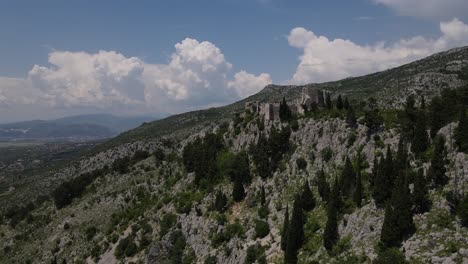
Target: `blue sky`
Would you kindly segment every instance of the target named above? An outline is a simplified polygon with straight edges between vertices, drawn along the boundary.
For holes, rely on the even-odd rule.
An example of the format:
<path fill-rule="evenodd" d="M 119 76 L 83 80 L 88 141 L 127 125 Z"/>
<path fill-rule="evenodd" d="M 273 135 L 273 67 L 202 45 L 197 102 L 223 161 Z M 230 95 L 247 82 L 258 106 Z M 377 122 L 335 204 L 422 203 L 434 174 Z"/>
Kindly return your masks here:
<path fill-rule="evenodd" d="M 289 48 L 286 37 L 291 29 L 299 26 L 313 30 L 315 33 L 333 38 L 346 38 L 360 44 L 373 43 L 380 40 L 393 41 L 405 36 L 437 34 L 437 21 L 421 21 L 413 18 L 394 15 L 390 9 L 367 0 L 347 1 L 343 0 L 321 1 L 258 1 L 254 0 L 186 1 L 178 0 L 164 1 L 76 1 L 70 5 L 70 1 L 20 1 L 2 1 L 0 5 L 0 34 L 5 41 L 0 41 L 0 73 L 5 76 L 22 77 L 35 64 L 46 65 L 49 52 L 54 49 L 61 50 L 95 52 L 99 50 L 114 50 L 129 56 L 136 56 L 152 63 L 165 63 L 172 52 L 174 44 L 187 37 L 210 41 L 220 48 L 236 69 L 245 69 L 254 73 L 269 72 L 275 82 L 280 82 L 288 79 L 294 71 L 300 51 Z"/>
<path fill-rule="evenodd" d="M 43 118 L 85 113 L 110 112 L 127 115 L 155 113 L 173 113 L 229 103 L 256 92 L 269 83 L 289 83 L 296 84 L 327 81 L 364 74 L 400 65 L 445 49 L 468 44 L 468 16 L 463 12 L 468 6 L 463 0 L 430 1 L 420 0 L 288 1 L 284 0 L 154 1 L 0 1 L 0 122 L 33 118 Z"/>

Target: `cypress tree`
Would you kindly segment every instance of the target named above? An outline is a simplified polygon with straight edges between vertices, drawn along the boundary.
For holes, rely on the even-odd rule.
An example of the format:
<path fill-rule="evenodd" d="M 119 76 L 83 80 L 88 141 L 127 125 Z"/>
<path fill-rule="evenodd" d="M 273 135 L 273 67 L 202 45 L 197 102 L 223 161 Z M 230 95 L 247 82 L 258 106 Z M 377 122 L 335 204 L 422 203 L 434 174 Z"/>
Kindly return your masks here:
<path fill-rule="evenodd" d="M 319 90 L 318 93 L 318 105 L 316 106 L 320 107 L 324 107 L 325 105 L 324 92 L 323 90 Z"/>
<path fill-rule="evenodd" d="M 341 95 L 339 95 L 337 99 L 337 101 L 336 105 L 337 109 L 342 110 L 344 108 L 343 101 Z"/>
<path fill-rule="evenodd" d="M 414 154 L 419 155 L 428 149 L 429 141 L 426 129 L 426 119 L 424 114 L 420 110 L 419 116 L 416 120 L 416 122 L 413 135 L 411 149 Z"/>
<path fill-rule="evenodd" d="M 263 207 L 266 203 L 266 197 L 264 185 L 261 186 L 260 195 L 260 202 Z"/>
<path fill-rule="evenodd" d="M 357 165 L 356 172 L 356 189 L 354 195 L 354 201 L 357 207 L 360 208 L 362 205 L 362 187 L 361 168 L 361 155 L 359 152 L 358 155 Z"/>
<path fill-rule="evenodd" d="M 468 153 L 468 122 L 466 113 L 466 109 L 464 105 L 462 105 L 460 112 L 459 118 L 459 122 L 458 126 L 455 131 L 455 142 L 458 147 L 458 150 L 461 152 Z"/>
<path fill-rule="evenodd" d="M 270 175 L 270 169 L 269 150 L 269 146 L 268 141 L 265 136 L 261 133 L 260 133 L 258 141 L 256 145 L 251 145 L 250 149 L 250 153 L 252 157 L 252 159 L 255 165 L 257 173 L 262 179 L 267 179 Z"/>
<path fill-rule="evenodd" d="M 345 100 L 343 105 L 344 109 L 348 110 L 350 107 L 350 105 L 347 97 L 345 97 Z"/>
<path fill-rule="evenodd" d="M 424 111 L 426 110 L 426 105 L 425 98 L 422 94 L 421 99 L 420 109 Z"/>
<path fill-rule="evenodd" d="M 432 181 L 434 186 L 438 188 L 442 187 L 446 185 L 448 181 L 448 177 L 445 175 L 446 171 L 445 165 L 447 164 L 446 155 L 445 140 L 443 136 L 437 136 L 435 139 L 435 145 L 433 155 L 431 161 L 431 165 L 428 173 L 429 177 Z"/>
<path fill-rule="evenodd" d="M 399 140 L 397 153 L 394 166 L 394 172 L 397 173 L 404 170 L 409 167 L 408 160 L 408 154 L 407 145 L 405 139 L 401 136 Z"/>
<path fill-rule="evenodd" d="M 283 227 L 281 237 L 281 248 L 284 252 L 286 250 L 287 246 L 288 231 L 289 225 L 289 209 L 287 205 L 284 217 Z"/>
<path fill-rule="evenodd" d="M 383 207 L 386 201 L 391 197 L 392 189 L 394 178 L 394 173 L 392 153 L 389 146 L 387 146 L 387 153 L 385 158 L 380 164 L 380 168 L 374 183 L 373 197 L 378 207 Z"/>
<path fill-rule="evenodd" d="M 371 189 L 371 191 L 374 187 L 375 179 L 376 179 L 379 172 L 379 160 L 378 155 L 375 155 L 374 158 L 373 166 L 371 175 L 370 176 L 368 179 L 369 179 L 369 185 Z"/>
<path fill-rule="evenodd" d="M 227 199 L 226 195 L 222 192 L 218 190 L 216 194 L 215 199 L 214 206 L 213 206 L 216 211 L 223 212 L 225 211 L 227 203 Z"/>
<path fill-rule="evenodd" d="M 411 139 L 414 137 L 414 126 L 417 120 L 417 110 L 415 106 L 415 100 L 413 95 L 411 95 L 407 97 L 407 98 L 404 109 L 402 113 L 401 120 L 402 133 L 406 138 Z"/>
<path fill-rule="evenodd" d="M 431 204 L 428 195 L 428 189 L 427 182 L 422 169 L 421 169 L 416 173 L 415 177 L 414 184 L 413 198 L 415 207 L 414 208 L 414 212 L 418 214 L 421 214 L 425 212 L 429 211 Z"/>
<path fill-rule="evenodd" d="M 432 98 L 431 103 L 429 108 L 430 126 L 430 134 L 431 138 L 434 138 L 437 134 L 439 130 L 443 127 L 444 123 L 444 119 L 443 115 L 444 111 L 444 104 L 439 96 Z"/>
<path fill-rule="evenodd" d="M 357 120 L 354 111 L 352 107 L 349 107 L 347 111 L 346 122 L 348 126 L 352 128 L 356 128 L 357 126 Z"/>
<path fill-rule="evenodd" d="M 304 239 L 304 217 L 301 203 L 301 199 L 297 194 L 294 201 L 292 216 L 289 225 L 285 256 L 285 263 L 289 264 L 293 264 L 297 263 L 297 258 L 298 250 L 302 247 Z"/>
<path fill-rule="evenodd" d="M 324 172 L 323 168 L 318 172 L 317 177 L 317 182 L 318 190 L 319 194 L 323 201 L 328 201 L 329 196 L 330 192 L 330 188 L 326 180 L 325 172 Z"/>
<path fill-rule="evenodd" d="M 328 109 L 332 109 L 333 105 L 332 105 L 330 93 L 327 92 L 326 95 L 326 100 L 325 98 L 326 102 L 325 100 L 326 108 Z"/>
<path fill-rule="evenodd" d="M 309 185 L 309 182 L 307 181 L 304 183 L 303 190 L 301 195 L 301 199 L 302 207 L 305 211 L 310 211 L 314 209 L 316 205 L 315 199 Z"/>
<path fill-rule="evenodd" d="M 242 181 L 240 177 L 236 177 L 233 184 L 233 193 L 232 191 L 233 198 L 235 202 L 239 202 L 243 200 L 245 196 L 245 192 L 244 187 Z"/>
<path fill-rule="evenodd" d="M 356 178 L 351 161 L 350 160 L 347 156 L 341 179 L 341 193 L 342 195 L 345 199 L 352 198 L 355 190 Z"/>
<path fill-rule="evenodd" d="M 327 221 L 323 236 L 323 240 L 324 246 L 330 252 L 336 244 L 338 240 L 338 229 L 337 218 L 339 203 L 339 187 L 337 182 L 335 179 L 335 183 L 330 194 L 327 210 Z"/>
<path fill-rule="evenodd" d="M 284 96 L 281 103 L 280 101 L 280 106 L 279 113 L 281 121 L 287 121 L 291 119 L 292 115 L 291 111 L 286 101 L 285 97 Z"/>
<path fill-rule="evenodd" d="M 408 238 L 415 230 L 415 226 L 413 220 L 412 206 L 410 194 L 405 173 L 401 172 L 397 178 L 392 193 L 392 197 L 386 206 L 384 222 L 382 227 L 381 236 L 381 242 L 383 246 L 387 248 L 392 247 L 400 247 L 402 241 Z"/>

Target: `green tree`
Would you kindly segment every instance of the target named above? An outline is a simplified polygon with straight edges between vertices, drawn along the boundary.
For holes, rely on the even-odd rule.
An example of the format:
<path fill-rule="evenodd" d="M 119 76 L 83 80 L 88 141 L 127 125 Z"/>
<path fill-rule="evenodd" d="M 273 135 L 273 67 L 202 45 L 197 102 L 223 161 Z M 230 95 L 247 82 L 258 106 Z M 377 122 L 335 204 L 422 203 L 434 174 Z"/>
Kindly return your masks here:
<path fill-rule="evenodd" d="M 364 122 L 365 124 L 368 128 L 368 135 L 370 135 L 378 131 L 381 127 L 383 123 L 383 118 L 380 113 L 380 111 L 378 107 L 377 100 L 372 97 L 368 99 L 367 103 L 364 108 Z"/>
<path fill-rule="evenodd" d="M 286 246 L 285 259 L 285 263 L 290 264 L 297 263 L 297 258 L 298 250 L 302 247 L 304 240 L 304 218 L 300 196 L 296 195 L 294 202 L 292 215 L 291 220 L 289 224 L 288 231 L 288 237 Z"/>
<path fill-rule="evenodd" d="M 347 97 L 345 97 L 345 100 L 343 105 L 344 109 L 348 110 L 350 108 L 350 104 Z"/>
<path fill-rule="evenodd" d="M 271 175 L 270 170 L 270 169 L 269 146 L 268 141 L 263 134 L 260 133 L 257 144 L 252 144 L 250 147 L 250 153 L 253 161 L 255 165 L 257 174 L 263 179 L 267 178 Z"/>
<path fill-rule="evenodd" d="M 213 206 L 216 211 L 220 212 L 224 212 L 226 208 L 227 202 L 227 198 L 225 194 L 221 191 L 219 190 L 216 192 L 214 204 Z"/>
<path fill-rule="evenodd" d="M 281 121 L 288 121 L 292 118 L 292 114 L 290 109 L 286 101 L 285 97 L 283 97 L 282 102 L 280 102 L 279 114 Z"/>
<path fill-rule="evenodd" d="M 261 186 L 260 195 L 260 204 L 263 206 L 265 206 L 266 202 L 266 195 L 264 185 Z"/>
<path fill-rule="evenodd" d="M 286 210 L 285 212 L 283 226 L 281 236 L 281 242 L 280 242 L 282 251 L 285 251 L 287 247 L 288 232 L 289 224 L 289 210 L 288 206 L 286 206 Z"/>
<path fill-rule="evenodd" d="M 233 190 L 232 192 L 233 198 L 235 202 L 239 202 L 243 200 L 245 196 L 245 192 L 241 177 L 236 177 L 233 184 Z"/>
<path fill-rule="evenodd" d="M 375 179 L 376 179 L 379 172 L 379 156 L 376 154 L 374 157 L 373 165 L 372 170 L 372 172 L 368 179 L 369 181 L 369 185 L 372 191 L 374 187 Z"/>
<path fill-rule="evenodd" d="M 356 185 L 355 187 L 356 181 L 356 176 L 351 162 L 349 158 L 350 157 L 346 157 L 345 165 L 342 174 L 340 181 L 341 179 L 341 192 L 342 196 L 346 199 L 352 198 L 355 191 Z"/>
<path fill-rule="evenodd" d="M 446 170 L 445 166 L 447 163 L 446 155 L 445 140 L 443 136 L 437 136 L 435 139 L 435 143 L 433 155 L 431 160 L 431 164 L 428 173 L 434 187 L 440 188 L 446 185 L 448 181 L 448 177 L 446 175 Z"/>
<path fill-rule="evenodd" d="M 415 227 L 413 220 L 413 216 L 411 198 L 405 173 L 401 172 L 397 178 L 392 191 L 392 196 L 386 206 L 384 222 L 382 227 L 381 236 L 381 242 L 383 246 L 387 248 L 392 247 L 400 247 L 402 241 L 406 239 L 414 233 Z"/>
<path fill-rule="evenodd" d="M 337 109 L 342 110 L 344 108 L 344 104 L 341 96 L 340 94 L 337 99 L 336 105 Z"/>
<path fill-rule="evenodd" d="M 325 101 L 325 105 L 327 109 L 332 109 L 333 107 L 331 99 L 330 93 L 327 92 L 326 94 Z"/>
<path fill-rule="evenodd" d="M 324 232 L 323 236 L 323 240 L 324 246 L 328 251 L 331 251 L 338 241 L 338 225 L 337 221 L 339 205 L 339 187 L 337 182 L 335 179 L 335 183 L 330 194 L 327 210 L 327 221 Z"/>
<path fill-rule="evenodd" d="M 326 180 L 326 176 L 324 171 L 323 168 L 318 172 L 317 177 L 317 185 L 319 194 L 323 201 L 328 201 L 329 196 L 330 192 L 330 188 Z"/>
<path fill-rule="evenodd" d="M 402 171 L 406 170 L 409 166 L 407 145 L 406 141 L 404 137 L 400 137 L 398 145 L 397 155 L 396 156 L 394 164 L 394 172 L 397 174 Z"/>
<path fill-rule="evenodd" d="M 428 194 L 428 188 L 427 181 L 424 175 L 424 173 L 422 169 L 421 169 L 415 174 L 414 185 L 413 197 L 414 203 L 414 212 L 418 214 L 421 214 L 426 212 L 430 210 L 431 204 Z"/>
<path fill-rule="evenodd" d="M 373 263 L 374 264 L 406 264 L 408 263 L 405 258 L 405 257 L 401 251 L 397 248 L 386 248 L 388 249 L 383 249 L 379 250 L 378 256 Z"/>
<path fill-rule="evenodd" d="M 443 117 L 444 109 L 444 104 L 440 96 L 435 96 L 431 101 L 430 108 L 429 106 L 430 130 L 430 134 L 431 138 L 434 138 L 437 134 L 439 130 L 443 127 L 444 123 L 444 115 Z"/>
<path fill-rule="evenodd" d="M 462 105 L 460 112 L 458 126 L 455 131 L 455 142 L 458 147 L 458 150 L 461 152 L 468 153 L 468 122 L 466 113 L 466 109 L 464 105 Z"/>
<path fill-rule="evenodd" d="M 411 140 L 414 136 L 414 130 L 418 115 L 417 114 L 417 110 L 415 106 L 415 100 L 414 95 L 411 95 L 407 97 L 403 111 L 399 113 L 399 118 L 401 125 L 401 129 L 403 137 L 404 137 Z"/>
<path fill-rule="evenodd" d="M 357 126 L 357 120 L 355 115 L 354 110 L 352 107 L 348 107 L 347 110 L 346 122 L 348 126 L 352 128 L 356 128 Z"/>
<path fill-rule="evenodd" d="M 394 173 L 392 153 L 390 147 L 391 146 L 387 146 L 387 153 L 385 158 L 380 164 L 381 169 L 379 169 L 379 173 L 375 179 L 373 193 L 373 197 L 378 207 L 384 207 L 385 203 L 391 196 L 392 192 L 392 188 L 394 180 Z"/>
<path fill-rule="evenodd" d="M 306 211 L 310 211 L 314 209 L 316 205 L 316 202 L 312 192 L 310 188 L 309 183 L 307 180 L 304 184 L 303 189 L 301 196 L 301 198 L 302 208 Z"/>
<path fill-rule="evenodd" d="M 422 153 L 427 150 L 429 144 L 429 140 L 426 128 L 426 119 L 424 113 L 421 111 L 419 111 L 418 117 L 416 120 L 413 135 L 411 149 L 414 154 L 419 155 Z"/>
<path fill-rule="evenodd" d="M 461 222 L 462 226 L 467 227 L 468 227 L 468 195 L 465 195 L 465 196 L 460 202 L 458 206 L 457 212 L 461 220 Z"/>
<path fill-rule="evenodd" d="M 361 167 L 361 153 L 358 153 L 357 157 L 356 168 L 356 182 L 355 186 L 356 186 L 354 194 L 354 201 L 357 207 L 360 208 L 362 205 L 362 186 Z"/>

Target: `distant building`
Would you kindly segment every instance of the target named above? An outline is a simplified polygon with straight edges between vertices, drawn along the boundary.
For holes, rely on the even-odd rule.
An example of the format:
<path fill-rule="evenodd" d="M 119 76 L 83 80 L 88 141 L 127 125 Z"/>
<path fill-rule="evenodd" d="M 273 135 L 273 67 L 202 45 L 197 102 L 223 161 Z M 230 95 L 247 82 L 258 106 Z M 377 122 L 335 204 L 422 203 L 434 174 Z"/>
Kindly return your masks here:
<path fill-rule="evenodd" d="M 270 121 L 276 120 L 280 120 L 279 111 L 280 107 L 280 103 L 265 103 L 260 105 L 260 110 L 259 114 L 264 116 L 264 119 Z"/>
<path fill-rule="evenodd" d="M 294 114 L 305 114 L 305 109 L 311 109 L 312 104 L 318 107 L 322 107 L 325 105 L 323 91 L 321 90 L 309 88 L 303 88 L 301 99 L 299 99 L 293 103 L 288 105 L 293 115 Z M 251 101 L 245 103 L 245 110 L 255 114 L 256 113 L 264 117 L 265 120 L 268 121 L 280 120 L 279 112 L 280 106 L 280 102 L 268 103 L 261 103 L 257 101 Z"/>

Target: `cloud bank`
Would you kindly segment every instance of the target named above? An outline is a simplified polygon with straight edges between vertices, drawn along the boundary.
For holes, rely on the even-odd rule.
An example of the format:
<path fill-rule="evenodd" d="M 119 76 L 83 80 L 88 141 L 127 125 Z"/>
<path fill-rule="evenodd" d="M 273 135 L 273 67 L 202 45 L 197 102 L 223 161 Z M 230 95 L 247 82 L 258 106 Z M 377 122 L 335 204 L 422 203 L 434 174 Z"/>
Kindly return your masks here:
<path fill-rule="evenodd" d="M 226 104 L 254 94 L 273 81 L 267 72 L 256 75 L 243 70 L 234 73 L 231 66 L 220 49 L 211 42 L 187 38 L 174 45 L 174 50 L 166 63 L 162 64 L 149 63 L 138 57 L 130 57 L 114 51 L 101 51 L 94 53 L 62 51 L 54 51 L 49 54 L 47 65 L 35 65 L 26 73 L 24 78 L 14 78 L 0 77 L 0 121 L 9 121 L 21 119 L 50 118 L 67 115 L 103 112 L 111 112 L 117 114 L 127 114 L 158 113 L 171 114 Z M 456 18 L 439 24 L 440 33 L 439 37 L 431 38 L 416 36 L 389 44 L 382 42 L 370 45 L 362 45 L 346 39 L 329 39 L 325 36 L 318 36 L 312 31 L 300 27 L 292 29 L 288 36 L 289 45 L 300 50 L 301 54 L 296 71 L 287 82 L 293 84 L 331 81 L 353 76 L 363 75 L 398 66 L 453 47 L 468 45 L 468 25 Z"/>
<path fill-rule="evenodd" d="M 417 36 L 407 39 L 402 39 L 395 43 L 387 45 L 383 42 L 378 43 L 374 45 L 360 45 L 349 40 L 339 38 L 331 40 L 324 36 L 318 36 L 313 32 L 301 27 L 295 28 L 291 31 L 288 37 L 288 41 L 291 46 L 302 50 L 302 54 L 299 59 L 299 64 L 294 74 L 289 82 L 295 84 L 303 84 L 313 82 L 320 82 L 331 81 L 353 76 L 358 76 L 395 67 L 419 59 L 437 52 L 460 46 L 468 45 L 468 26 L 458 19 L 454 19 L 449 21 L 440 23 L 440 37 L 434 39 Z"/>
<path fill-rule="evenodd" d="M 134 113 L 151 112 L 174 113 L 232 102 L 255 93 L 271 82 L 270 75 L 263 73 L 257 76 L 243 71 L 237 72 L 232 80 L 228 78 L 232 67 L 218 47 L 207 41 L 200 42 L 195 39 L 187 38 L 177 44 L 167 64 L 150 64 L 137 57 L 128 57 L 114 51 L 100 51 L 94 54 L 83 52 L 54 51 L 49 54 L 47 66 L 34 65 L 24 79 L 0 77 L 0 108 L 7 108 L 9 112 L 1 111 L 0 118 L 8 119 L 9 114 L 15 114 L 15 108 L 29 108 L 33 112 L 35 108 L 48 109 L 76 110 L 109 111 L 119 113 Z"/>

